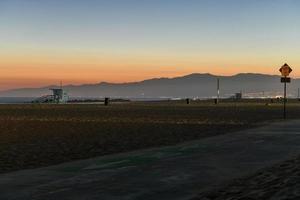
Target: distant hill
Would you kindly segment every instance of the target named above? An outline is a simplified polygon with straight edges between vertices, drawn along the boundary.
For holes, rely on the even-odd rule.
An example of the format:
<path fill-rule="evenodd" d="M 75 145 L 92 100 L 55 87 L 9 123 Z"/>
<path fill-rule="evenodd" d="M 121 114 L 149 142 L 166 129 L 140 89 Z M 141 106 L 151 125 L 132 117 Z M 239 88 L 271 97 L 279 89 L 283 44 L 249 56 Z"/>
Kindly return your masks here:
<path fill-rule="evenodd" d="M 273 75 L 246 73 L 239 74 L 232 76 L 218 76 L 210 74 L 203 74 L 196 73 L 185 76 L 172 78 L 157 78 L 146 80 L 140 82 L 124 83 L 108 83 L 104 82 L 96 84 L 77 85 L 79 86 L 69 85 L 63 87 L 71 97 L 105 97 L 138 98 L 185 97 L 196 97 L 203 98 L 216 96 L 217 78 L 220 78 L 221 94 L 222 97 L 228 97 L 240 91 L 247 95 L 271 95 L 282 94 L 282 83 L 280 83 L 280 76 Z M 57 86 L 47 86 L 49 87 L 37 88 L 24 88 L 11 90 L 0 92 L 0 97 L 37 97 L 51 93 L 48 88 L 59 87 Z M 288 86 L 289 90 L 288 94 L 291 95 L 296 96 L 298 87 L 300 87 L 300 79 L 293 79 L 292 82 Z"/>

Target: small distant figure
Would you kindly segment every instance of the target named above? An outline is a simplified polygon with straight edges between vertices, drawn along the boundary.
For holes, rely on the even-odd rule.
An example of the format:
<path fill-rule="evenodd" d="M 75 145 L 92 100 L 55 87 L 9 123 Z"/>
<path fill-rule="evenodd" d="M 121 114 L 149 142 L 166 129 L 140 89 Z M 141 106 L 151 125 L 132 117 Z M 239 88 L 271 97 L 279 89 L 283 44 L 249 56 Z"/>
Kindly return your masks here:
<path fill-rule="evenodd" d="M 107 106 L 109 105 L 109 98 L 107 96 L 104 101 L 104 105 Z"/>

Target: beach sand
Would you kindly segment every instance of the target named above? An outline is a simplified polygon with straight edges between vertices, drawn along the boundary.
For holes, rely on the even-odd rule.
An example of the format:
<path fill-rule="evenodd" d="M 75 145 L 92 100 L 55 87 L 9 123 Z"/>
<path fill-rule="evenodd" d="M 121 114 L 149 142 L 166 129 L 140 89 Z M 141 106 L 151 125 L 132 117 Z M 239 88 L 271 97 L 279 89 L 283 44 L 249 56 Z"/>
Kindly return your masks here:
<path fill-rule="evenodd" d="M 300 199 L 300 156 L 293 159 L 277 164 L 272 167 L 264 169 L 250 176 L 235 180 L 229 183 L 225 186 L 201 193 L 196 197 L 191 200 L 243 200 L 241 199 L 254 200 L 293 200 Z"/>

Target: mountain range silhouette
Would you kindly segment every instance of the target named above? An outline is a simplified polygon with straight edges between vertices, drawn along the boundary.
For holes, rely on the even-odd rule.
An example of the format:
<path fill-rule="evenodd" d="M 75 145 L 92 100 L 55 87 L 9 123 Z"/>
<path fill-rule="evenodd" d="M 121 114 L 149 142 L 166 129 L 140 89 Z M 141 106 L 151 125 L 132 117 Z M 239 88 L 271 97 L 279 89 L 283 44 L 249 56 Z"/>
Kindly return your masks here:
<path fill-rule="evenodd" d="M 202 74 L 198 73 L 194 73 L 185 76 L 170 78 L 154 78 L 138 82 L 122 83 L 111 83 L 103 82 L 95 84 L 73 85 L 66 85 L 63 87 L 68 93 L 70 97 L 88 97 L 99 98 L 103 97 L 130 98 L 159 98 L 166 97 L 170 98 L 174 97 L 207 98 L 216 96 L 217 82 L 218 78 L 220 81 L 221 97 L 228 97 L 240 91 L 245 94 L 262 95 L 281 95 L 283 86 L 280 80 L 280 76 L 274 75 L 247 73 L 243 73 L 231 76 L 219 76 L 206 73 Z M 0 97 L 37 97 L 51 93 L 48 88 L 60 87 L 53 85 L 40 88 L 23 88 L 4 91 L 0 92 Z M 298 89 L 300 86 L 300 79 L 292 79 L 292 82 L 288 86 L 288 92 L 289 96 L 297 96 Z"/>

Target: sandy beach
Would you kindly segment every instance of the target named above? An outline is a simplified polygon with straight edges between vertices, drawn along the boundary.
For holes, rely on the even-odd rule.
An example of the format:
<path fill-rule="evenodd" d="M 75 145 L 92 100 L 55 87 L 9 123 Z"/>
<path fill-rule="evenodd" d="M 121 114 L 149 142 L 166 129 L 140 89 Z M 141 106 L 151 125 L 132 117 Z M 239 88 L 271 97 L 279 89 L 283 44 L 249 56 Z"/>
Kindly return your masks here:
<path fill-rule="evenodd" d="M 250 176 L 235 180 L 231 182 L 226 186 L 212 190 L 199 194 L 199 196 L 192 199 L 193 200 L 240 200 L 244 199 L 251 200 L 281 200 L 286 199 L 293 200 L 300 199 L 300 156 L 296 157 L 296 158 L 282 162 L 273 166 L 269 168 L 264 169 Z"/>

